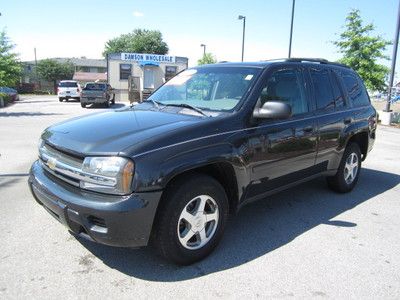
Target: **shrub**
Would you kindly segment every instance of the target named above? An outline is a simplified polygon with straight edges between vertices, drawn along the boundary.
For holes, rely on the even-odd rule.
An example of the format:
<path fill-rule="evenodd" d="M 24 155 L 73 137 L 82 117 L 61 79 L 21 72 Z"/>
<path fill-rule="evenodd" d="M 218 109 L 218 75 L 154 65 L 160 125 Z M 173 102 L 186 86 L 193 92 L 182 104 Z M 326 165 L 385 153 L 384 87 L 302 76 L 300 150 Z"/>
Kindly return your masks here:
<path fill-rule="evenodd" d="M 8 95 L 4 93 L 0 93 L 0 98 L 2 98 L 4 102 L 4 106 L 7 106 L 12 100 L 12 98 Z"/>

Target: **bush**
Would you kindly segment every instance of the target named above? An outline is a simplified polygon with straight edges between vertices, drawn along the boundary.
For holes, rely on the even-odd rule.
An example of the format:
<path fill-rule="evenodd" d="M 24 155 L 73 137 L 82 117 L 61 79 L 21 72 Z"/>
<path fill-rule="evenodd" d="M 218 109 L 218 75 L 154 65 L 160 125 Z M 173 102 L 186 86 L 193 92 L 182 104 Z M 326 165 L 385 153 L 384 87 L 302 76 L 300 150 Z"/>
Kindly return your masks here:
<path fill-rule="evenodd" d="M 4 106 L 7 106 L 12 100 L 12 98 L 8 95 L 4 93 L 0 93 L 0 98 L 3 99 L 4 103 Z"/>

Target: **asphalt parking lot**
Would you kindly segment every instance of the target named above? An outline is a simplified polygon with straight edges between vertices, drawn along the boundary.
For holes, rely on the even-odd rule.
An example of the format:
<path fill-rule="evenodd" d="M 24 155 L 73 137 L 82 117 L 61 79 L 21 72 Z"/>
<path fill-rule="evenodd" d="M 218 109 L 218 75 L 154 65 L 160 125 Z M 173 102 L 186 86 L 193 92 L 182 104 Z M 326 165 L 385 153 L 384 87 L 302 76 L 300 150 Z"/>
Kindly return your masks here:
<path fill-rule="evenodd" d="M 364 164 L 358 185 L 352 193 L 341 195 L 328 190 L 322 178 L 299 186 L 245 207 L 237 216 L 231 219 L 221 244 L 213 254 L 202 262 L 186 267 L 180 267 L 168 264 L 147 248 L 136 250 L 107 247 L 75 238 L 34 201 L 28 189 L 27 180 L 30 166 L 37 156 L 37 141 L 42 130 L 51 124 L 79 115 L 106 110 L 102 108 L 82 109 L 78 102 L 60 103 L 55 96 L 34 96 L 25 98 L 9 107 L 0 110 L 0 299 L 29 298 L 53 299 L 57 297 L 70 298 L 188 298 L 197 299 L 220 298 L 307 298 L 400 299 L 400 129 L 379 126 L 376 145 Z"/>

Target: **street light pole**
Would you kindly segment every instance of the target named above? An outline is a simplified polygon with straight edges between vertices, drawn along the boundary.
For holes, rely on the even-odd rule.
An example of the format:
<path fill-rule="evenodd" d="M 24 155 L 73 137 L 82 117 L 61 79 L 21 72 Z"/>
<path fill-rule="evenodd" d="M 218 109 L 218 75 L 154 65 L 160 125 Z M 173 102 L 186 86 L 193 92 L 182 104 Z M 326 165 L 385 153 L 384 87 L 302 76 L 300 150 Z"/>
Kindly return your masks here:
<path fill-rule="evenodd" d="M 391 71 L 389 83 L 387 100 L 386 107 L 384 111 L 386 112 L 390 112 L 390 104 L 391 92 L 393 84 L 394 79 L 396 62 L 398 45 L 399 38 L 400 20 L 400 2 L 399 0 L 397 21 L 396 30 L 393 47 L 392 62 L 391 67 Z"/>
<path fill-rule="evenodd" d="M 203 47 L 203 56 L 205 56 L 206 52 L 206 45 L 204 44 L 202 44 L 199 46 Z"/>
<path fill-rule="evenodd" d="M 295 0 L 293 0 L 292 5 L 291 23 L 290 32 L 289 47 L 288 58 L 292 57 L 291 56 L 292 37 L 293 29 L 294 14 L 295 4 Z"/>
<path fill-rule="evenodd" d="M 244 57 L 244 50 L 245 34 L 245 28 L 246 20 L 246 16 L 240 15 L 238 17 L 239 20 L 243 20 L 243 28 L 242 45 L 242 53 L 241 60 L 243 63 Z"/>

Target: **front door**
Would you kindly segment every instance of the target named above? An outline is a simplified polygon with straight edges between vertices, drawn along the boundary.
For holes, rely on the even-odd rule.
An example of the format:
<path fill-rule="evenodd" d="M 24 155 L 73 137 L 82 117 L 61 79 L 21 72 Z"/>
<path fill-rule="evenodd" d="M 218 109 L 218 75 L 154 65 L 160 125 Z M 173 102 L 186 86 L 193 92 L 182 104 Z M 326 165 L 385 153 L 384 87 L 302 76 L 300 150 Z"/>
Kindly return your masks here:
<path fill-rule="evenodd" d="M 267 76 L 265 84 L 256 105 L 260 106 L 267 101 L 272 100 L 285 102 L 292 107 L 292 117 L 284 120 L 258 120 L 258 124 L 254 126 L 254 130 L 250 130 L 248 138 L 249 155 L 247 159 L 250 167 L 251 182 L 246 193 L 246 198 L 257 198 L 275 189 L 310 176 L 315 172 L 315 163 L 317 144 L 317 125 L 312 112 L 309 95 L 306 91 L 304 76 L 302 70 L 295 67 L 283 67 L 275 70 Z"/>
<path fill-rule="evenodd" d="M 155 85 L 155 80 L 154 71 L 155 71 L 153 67 L 147 66 L 145 66 L 144 69 L 144 89 L 154 89 Z"/>

